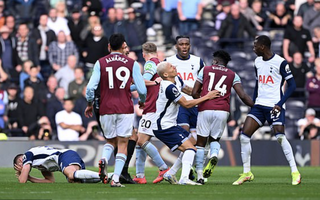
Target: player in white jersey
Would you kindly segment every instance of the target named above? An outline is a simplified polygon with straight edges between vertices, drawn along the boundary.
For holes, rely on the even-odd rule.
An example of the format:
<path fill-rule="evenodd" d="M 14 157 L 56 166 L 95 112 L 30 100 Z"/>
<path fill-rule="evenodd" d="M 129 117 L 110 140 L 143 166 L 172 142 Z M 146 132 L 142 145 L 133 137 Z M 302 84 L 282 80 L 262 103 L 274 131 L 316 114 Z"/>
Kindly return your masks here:
<path fill-rule="evenodd" d="M 66 177 L 70 183 L 78 182 L 83 183 L 92 183 L 101 182 L 100 178 L 99 173 L 88 170 L 85 169 L 85 165 L 83 161 L 80 157 L 77 152 L 67 149 L 56 149 L 51 147 L 45 146 L 40 146 L 29 149 L 25 154 L 19 154 L 15 157 L 13 161 L 14 165 L 14 169 L 16 170 L 16 175 L 20 183 L 25 183 L 28 181 L 35 183 L 51 183 L 55 181 L 54 177 L 52 172 L 61 171 Z M 44 178 L 37 178 L 29 175 L 31 168 L 35 168 L 41 171 Z"/>
<path fill-rule="evenodd" d="M 175 46 L 177 50 L 177 54 L 170 57 L 166 58 L 166 62 L 167 61 L 177 68 L 178 75 L 184 82 L 188 87 L 193 87 L 197 78 L 197 75 L 201 68 L 205 66 L 203 60 L 199 57 L 190 54 L 190 38 L 187 36 L 176 36 L 176 44 Z M 177 121 L 178 125 L 185 129 L 186 131 L 191 132 L 195 134 L 195 131 L 197 122 L 197 118 L 198 112 L 196 107 L 188 108 L 180 107 L 178 116 Z M 188 101 L 194 98 L 186 93 L 182 92 L 182 94 Z M 193 136 L 196 138 L 196 135 Z"/>
<path fill-rule="evenodd" d="M 179 126 L 176 123 L 179 105 L 189 108 L 207 100 L 212 99 L 219 96 L 219 92 L 215 90 L 210 92 L 206 95 L 198 99 L 192 100 L 186 100 L 186 98 L 182 96 L 181 91 L 191 94 L 192 88 L 185 85 L 179 76 L 178 78 L 176 67 L 168 62 L 161 62 L 157 68 L 157 73 L 163 80 L 160 84 L 160 88 L 158 98 L 156 102 L 156 113 L 157 115 L 156 122 L 152 124 L 154 135 L 163 142 L 173 151 L 177 149 L 183 152 L 174 164 L 179 167 L 172 167 L 168 172 L 164 174 L 164 179 L 173 184 L 177 184 L 175 175 L 178 170 L 182 165 L 182 170 L 179 183 L 185 185 L 185 184 L 192 185 L 202 185 L 192 181 L 188 178 L 190 170 L 196 151 L 196 149 L 190 140 L 190 133 Z"/>
<path fill-rule="evenodd" d="M 298 185 L 301 181 L 301 176 L 297 168 L 294 158 L 291 146 L 284 134 L 285 112 L 284 104 L 295 89 L 296 85 L 286 60 L 274 53 L 270 50 L 271 44 L 270 38 L 264 35 L 261 35 L 256 38 L 254 42 L 254 51 L 258 57 L 255 60 L 256 80 L 256 86 L 253 99 L 255 103 L 245 121 L 243 129 L 240 136 L 241 148 L 241 154 L 243 165 L 243 174 L 240 174 L 240 178 L 233 183 L 233 185 L 240 185 L 245 182 L 253 180 L 254 176 L 251 171 L 251 165 L 250 161 L 251 155 L 251 148 L 250 139 L 254 132 L 267 121 L 272 128 L 276 138 L 282 148 L 286 158 L 288 161 L 291 168 L 292 178 L 292 185 Z M 284 94 L 282 92 L 282 87 L 285 80 L 288 86 Z"/>

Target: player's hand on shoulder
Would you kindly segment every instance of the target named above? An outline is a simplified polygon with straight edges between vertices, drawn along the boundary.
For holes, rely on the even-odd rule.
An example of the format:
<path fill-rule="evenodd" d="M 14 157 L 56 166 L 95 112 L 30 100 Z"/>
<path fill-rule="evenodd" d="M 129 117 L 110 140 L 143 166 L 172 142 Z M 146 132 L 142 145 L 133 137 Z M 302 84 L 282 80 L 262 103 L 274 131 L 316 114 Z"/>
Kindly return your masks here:
<path fill-rule="evenodd" d="M 216 90 L 215 90 L 208 92 L 206 96 L 210 97 L 208 98 L 211 99 L 212 99 L 220 97 L 220 91 Z"/>
<path fill-rule="evenodd" d="M 158 77 L 154 80 L 159 83 L 163 80 L 161 77 Z"/>

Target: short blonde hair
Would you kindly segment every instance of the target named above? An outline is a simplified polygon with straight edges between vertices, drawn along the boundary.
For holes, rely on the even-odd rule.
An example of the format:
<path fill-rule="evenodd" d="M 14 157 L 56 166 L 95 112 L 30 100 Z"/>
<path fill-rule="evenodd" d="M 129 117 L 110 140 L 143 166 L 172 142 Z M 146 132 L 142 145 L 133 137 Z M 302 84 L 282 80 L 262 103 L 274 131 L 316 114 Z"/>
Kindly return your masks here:
<path fill-rule="evenodd" d="M 157 46 L 153 43 L 147 42 L 142 45 L 142 49 L 144 53 L 157 53 Z"/>

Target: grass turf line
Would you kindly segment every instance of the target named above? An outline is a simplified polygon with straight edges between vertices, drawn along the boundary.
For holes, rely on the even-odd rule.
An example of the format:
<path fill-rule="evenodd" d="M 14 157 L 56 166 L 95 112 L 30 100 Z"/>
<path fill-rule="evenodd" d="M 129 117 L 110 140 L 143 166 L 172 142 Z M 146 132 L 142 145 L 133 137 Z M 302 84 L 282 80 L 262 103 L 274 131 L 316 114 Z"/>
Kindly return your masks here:
<path fill-rule="evenodd" d="M 26 184 L 19 184 L 12 168 L 0 168 L 0 199 L 96 199 L 177 199 L 181 199 L 185 200 L 192 199 L 243 199 L 245 200 L 252 199 L 320 199 L 320 167 L 308 167 L 298 168 L 303 177 L 301 185 L 295 186 L 291 186 L 291 176 L 289 167 L 251 167 L 255 177 L 254 182 L 245 183 L 240 186 L 232 186 L 232 183 L 238 178 L 238 174 L 242 172 L 242 167 L 221 167 L 217 166 L 213 174 L 205 185 L 201 186 L 191 186 L 171 185 L 164 181 L 158 184 L 151 184 L 158 173 L 156 168 L 146 168 L 146 177 L 149 184 L 143 185 L 128 185 L 124 188 L 111 188 L 110 185 L 99 184 L 69 184 L 61 173 L 58 172 L 54 173 L 56 179 L 56 183 L 50 184 L 34 184 L 29 182 Z M 41 177 L 37 169 L 33 169 L 31 174 L 37 177 Z M 131 175 L 135 175 L 135 168 L 130 168 Z M 97 172 L 98 168 L 88 168 Z M 109 171 L 113 169 L 108 167 Z"/>

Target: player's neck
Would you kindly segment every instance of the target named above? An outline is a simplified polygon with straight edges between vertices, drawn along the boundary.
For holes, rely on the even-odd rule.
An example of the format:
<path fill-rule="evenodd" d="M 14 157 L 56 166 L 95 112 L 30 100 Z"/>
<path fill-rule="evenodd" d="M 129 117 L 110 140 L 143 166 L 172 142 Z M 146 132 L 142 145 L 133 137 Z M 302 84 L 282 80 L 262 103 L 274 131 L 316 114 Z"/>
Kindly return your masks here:
<path fill-rule="evenodd" d="M 266 52 L 263 56 L 263 60 L 265 61 L 268 60 L 273 57 L 274 53 L 270 51 Z"/>

